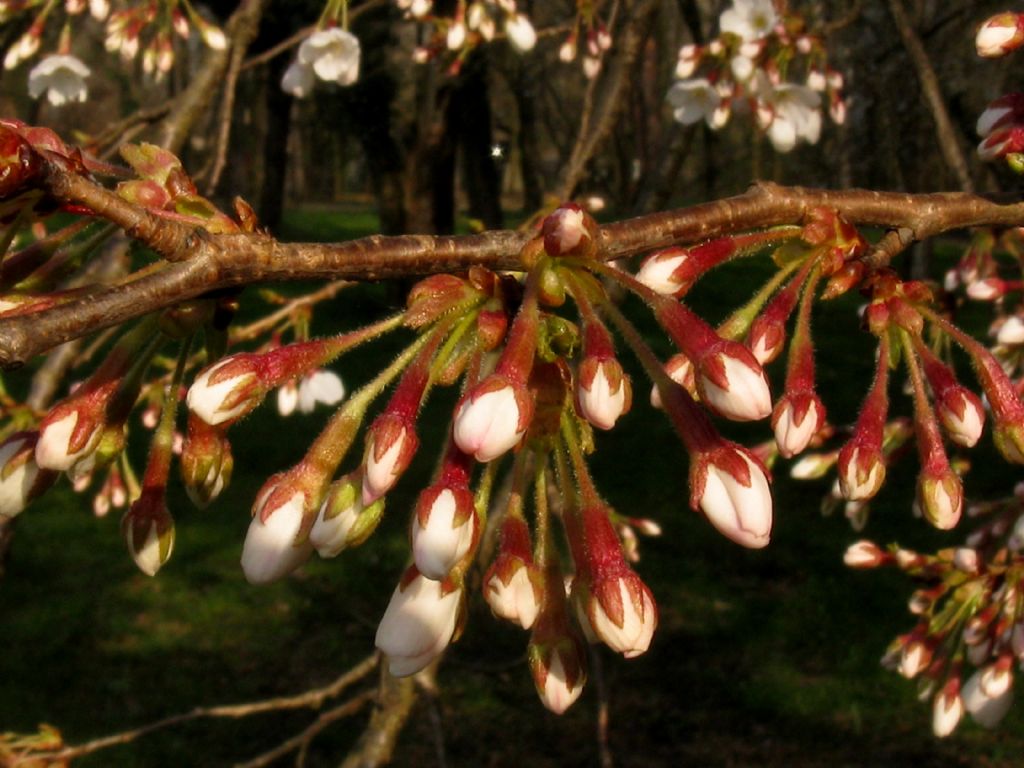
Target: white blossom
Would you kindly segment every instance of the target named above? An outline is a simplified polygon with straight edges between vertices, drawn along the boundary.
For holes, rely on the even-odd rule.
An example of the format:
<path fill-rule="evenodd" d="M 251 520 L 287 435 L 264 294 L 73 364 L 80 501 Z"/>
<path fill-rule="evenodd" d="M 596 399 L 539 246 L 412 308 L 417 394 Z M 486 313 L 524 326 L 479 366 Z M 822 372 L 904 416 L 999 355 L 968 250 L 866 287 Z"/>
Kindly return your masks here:
<path fill-rule="evenodd" d="M 299 64 L 311 68 L 319 79 L 345 86 L 350 85 L 358 79 L 360 64 L 360 46 L 358 38 L 346 30 L 335 27 L 314 32 L 299 47 L 297 60 Z"/>
<path fill-rule="evenodd" d="M 761 39 L 770 34 L 778 21 L 777 15 L 772 0 L 733 0 L 732 6 L 723 12 L 720 17 L 720 27 L 722 32 L 736 34 L 742 41 L 752 41 Z"/>
<path fill-rule="evenodd" d="M 54 106 L 61 106 L 71 101 L 84 102 L 88 96 L 88 88 L 85 81 L 90 74 L 90 69 L 76 57 L 69 55 L 52 55 L 46 57 L 29 72 L 28 94 L 36 100 L 45 93 L 47 100 Z"/>

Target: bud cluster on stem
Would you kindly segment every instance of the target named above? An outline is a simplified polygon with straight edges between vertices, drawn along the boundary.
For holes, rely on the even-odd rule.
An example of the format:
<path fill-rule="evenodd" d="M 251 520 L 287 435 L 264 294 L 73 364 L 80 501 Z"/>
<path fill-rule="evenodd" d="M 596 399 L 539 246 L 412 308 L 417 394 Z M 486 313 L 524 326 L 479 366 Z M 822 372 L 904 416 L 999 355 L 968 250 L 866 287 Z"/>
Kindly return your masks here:
<path fill-rule="evenodd" d="M 875 378 L 859 413 L 851 439 L 840 450 L 838 460 L 839 483 L 842 494 L 848 501 L 860 501 L 872 498 L 882 486 L 886 472 L 883 450 L 884 431 L 888 410 L 888 393 L 889 341 L 887 331 L 879 337 Z"/>

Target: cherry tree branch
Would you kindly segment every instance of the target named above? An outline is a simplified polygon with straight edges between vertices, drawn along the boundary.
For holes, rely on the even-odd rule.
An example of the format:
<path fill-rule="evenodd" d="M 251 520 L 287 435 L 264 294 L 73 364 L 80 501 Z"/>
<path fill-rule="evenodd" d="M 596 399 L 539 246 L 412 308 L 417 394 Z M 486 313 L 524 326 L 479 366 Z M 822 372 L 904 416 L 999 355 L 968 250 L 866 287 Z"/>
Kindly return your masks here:
<path fill-rule="evenodd" d="M 204 229 L 160 218 L 84 178 L 48 163 L 43 181 L 46 191 L 59 202 L 95 211 L 162 256 L 166 263 L 136 273 L 117 285 L 102 287 L 56 306 L 0 321 L 0 367 L 14 367 L 63 342 L 148 314 L 213 290 L 270 281 L 329 279 L 370 280 L 463 271 L 475 265 L 497 270 L 521 269 L 520 252 L 529 235 L 504 230 L 465 236 L 374 236 L 336 244 L 282 243 L 263 233 L 210 234 Z M 912 194 L 863 190 L 825 190 L 760 183 L 741 195 L 677 210 L 647 215 L 604 225 L 598 235 L 599 254 L 605 259 L 623 258 L 670 245 L 696 242 L 734 232 L 802 222 L 809 210 L 821 206 L 836 210 L 854 225 L 871 225 L 900 230 L 901 245 L 967 226 L 1024 226 L 1024 203 L 1001 204 L 967 193 Z M 873 252 L 872 265 L 883 266 L 889 257 L 885 249 Z"/>

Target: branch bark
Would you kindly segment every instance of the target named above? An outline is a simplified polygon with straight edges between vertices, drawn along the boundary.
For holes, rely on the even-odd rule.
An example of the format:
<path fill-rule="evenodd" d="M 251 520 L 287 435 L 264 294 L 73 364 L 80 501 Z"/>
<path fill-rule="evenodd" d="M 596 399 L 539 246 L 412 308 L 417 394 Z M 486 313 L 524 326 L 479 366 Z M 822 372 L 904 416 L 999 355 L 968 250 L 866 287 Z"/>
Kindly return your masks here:
<path fill-rule="evenodd" d="M 61 343 L 133 319 L 212 290 L 269 281 L 312 279 L 373 280 L 463 271 L 475 265 L 497 270 L 521 269 L 520 252 L 530 236 L 506 230 L 466 236 L 374 236 L 337 244 L 281 243 L 263 233 L 217 234 L 161 219 L 80 178 L 52 167 L 45 178 L 51 183 L 47 191 L 61 202 L 97 210 L 168 260 L 161 266 L 136 273 L 120 284 L 104 287 L 50 308 L 0 320 L 0 367 L 15 367 Z M 924 239 L 951 230 L 977 226 L 1024 226 L 1024 203 L 1001 204 L 967 193 L 912 194 L 863 190 L 825 190 L 760 183 L 741 195 L 677 210 L 658 213 L 604 225 L 597 236 L 601 259 L 617 259 L 676 244 L 691 243 L 739 231 L 801 222 L 809 210 L 823 206 L 835 210 L 852 223 L 904 230 L 906 242 Z M 876 254 L 873 265 L 885 264 Z"/>

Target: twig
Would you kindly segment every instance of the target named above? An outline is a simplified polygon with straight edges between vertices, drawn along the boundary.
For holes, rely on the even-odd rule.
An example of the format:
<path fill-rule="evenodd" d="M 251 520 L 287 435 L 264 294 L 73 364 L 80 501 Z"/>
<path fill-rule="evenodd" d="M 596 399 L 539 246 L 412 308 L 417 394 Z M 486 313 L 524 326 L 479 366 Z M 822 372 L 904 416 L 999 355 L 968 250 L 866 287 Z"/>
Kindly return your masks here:
<path fill-rule="evenodd" d="M 239 32 L 237 41 L 232 42 L 229 63 L 226 74 L 218 123 L 213 166 L 206 185 L 207 194 L 214 194 L 226 163 L 239 75 L 248 44 L 251 42 L 251 38 L 247 39 L 244 32 Z"/>
<path fill-rule="evenodd" d="M 345 288 L 354 285 L 353 281 L 339 280 L 330 283 L 317 290 L 287 302 L 277 310 L 248 325 L 233 329 L 230 336 L 232 342 L 237 343 L 251 340 L 257 338 L 297 311 L 332 298 Z"/>
<path fill-rule="evenodd" d="M 589 645 L 590 676 L 595 684 L 598 699 L 596 725 L 596 738 L 600 768 L 614 768 L 614 760 L 608 744 L 609 722 L 609 695 L 604 673 L 600 646 Z"/>
<path fill-rule="evenodd" d="M 961 189 L 967 192 L 972 192 L 974 187 L 961 146 L 944 100 L 938 78 L 925 49 L 913 27 L 900 0 L 888 0 L 888 6 L 893 20 L 916 72 L 924 96 L 935 123 L 936 135 L 940 150 L 947 165 L 954 174 Z"/>
<path fill-rule="evenodd" d="M 379 656 L 375 654 L 360 662 L 326 686 L 294 695 L 240 704 L 209 707 L 198 707 L 188 712 L 176 715 L 130 730 L 93 740 L 80 745 L 68 747 L 48 757 L 53 761 L 69 760 L 113 746 L 126 744 L 152 732 L 201 718 L 241 718 L 260 713 L 290 709 L 319 708 L 325 700 L 335 697 L 347 688 L 365 677 L 379 665 Z"/>
<path fill-rule="evenodd" d="M 416 699 L 416 693 L 413 678 L 395 678 L 388 673 L 386 665 L 382 665 L 379 690 L 378 707 L 373 713 L 367 726 L 355 747 L 351 750 L 342 764 L 342 768 L 374 768 L 386 764 L 390 761 L 398 736 L 408 719 Z"/>
<path fill-rule="evenodd" d="M 305 750 L 315 737 L 323 730 L 336 721 L 353 714 L 375 698 L 377 692 L 370 690 L 362 693 L 341 705 L 322 714 L 308 726 L 300 732 L 271 750 L 243 763 L 236 764 L 235 768 L 263 768 L 283 756 L 295 750 Z"/>

